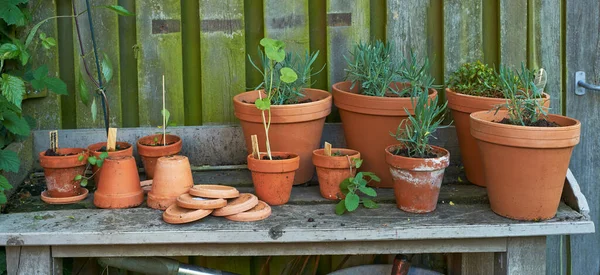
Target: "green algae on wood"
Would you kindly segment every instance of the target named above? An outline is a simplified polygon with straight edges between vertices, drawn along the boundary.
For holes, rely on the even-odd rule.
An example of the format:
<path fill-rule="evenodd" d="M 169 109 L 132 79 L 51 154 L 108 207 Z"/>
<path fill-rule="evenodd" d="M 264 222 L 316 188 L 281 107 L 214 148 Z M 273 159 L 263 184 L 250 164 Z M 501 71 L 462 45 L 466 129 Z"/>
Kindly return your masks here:
<path fill-rule="evenodd" d="M 412 1 L 413 0 L 387 0 L 387 24 L 386 33 L 387 41 L 393 45 L 392 50 L 392 55 L 397 61 L 400 56 L 409 57 L 411 50 L 419 57 L 426 57 L 428 53 L 428 40 L 427 23 L 428 8 L 431 4 L 431 0 Z"/>
<path fill-rule="evenodd" d="M 170 120 L 179 125 L 184 124 L 184 112 L 182 61 L 182 44 L 180 20 L 181 9 L 180 1 L 172 0 L 165 1 L 155 0 L 136 0 L 136 9 L 137 53 L 138 70 L 139 104 L 140 126 L 157 126 L 162 124 L 162 75 L 165 75 L 166 91 L 166 107 L 170 112 Z"/>
<path fill-rule="evenodd" d="M 135 127 L 139 126 L 139 111 L 138 92 L 137 69 L 137 63 L 134 46 L 136 43 L 136 27 L 135 16 L 119 16 L 118 22 L 119 24 L 119 34 L 120 66 L 116 68 L 113 63 L 113 70 L 119 70 L 120 74 L 121 98 L 122 120 L 122 127 Z M 127 0 L 118 0 L 119 4 L 131 12 L 135 13 L 135 2 Z"/>
<path fill-rule="evenodd" d="M 201 34 L 200 41 L 201 57 L 202 93 L 202 124 L 215 124 L 232 123 L 236 121 L 233 111 L 232 97 L 246 90 L 246 71 L 245 64 L 246 53 L 244 19 L 244 0 L 226 0 L 220 1 L 202 0 L 200 4 Z M 259 60 L 253 60 L 259 65 Z"/>
<path fill-rule="evenodd" d="M 265 37 L 281 40 L 286 43 L 286 51 L 302 54 L 310 49 L 309 36 L 309 9 L 308 0 L 264 0 L 264 11 L 265 33 Z"/>
<path fill-rule="evenodd" d="M 449 75 L 459 68 L 463 63 L 476 61 L 479 60 L 483 62 L 483 45 L 482 22 L 482 0 L 449 0 L 444 2 L 444 47 L 445 75 Z"/>
<path fill-rule="evenodd" d="M 500 54 L 501 64 L 516 68 L 520 68 L 521 62 L 527 62 L 527 0 L 500 0 Z"/>

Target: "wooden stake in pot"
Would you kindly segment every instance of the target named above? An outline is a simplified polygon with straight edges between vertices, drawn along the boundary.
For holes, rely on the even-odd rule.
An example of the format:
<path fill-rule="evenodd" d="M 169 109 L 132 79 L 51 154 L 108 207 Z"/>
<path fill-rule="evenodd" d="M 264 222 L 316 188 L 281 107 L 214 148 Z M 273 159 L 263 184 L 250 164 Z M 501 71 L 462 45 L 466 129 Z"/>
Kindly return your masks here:
<path fill-rule="evenodd" d="M 58 148 L 59 148 L 58 143 L 58 131 L 56 130 L 54 130 L 49 132 L 50 145 L 50 149 L 55 152 L 57 152 Z"/>
<path fill-rule="evenodd" d="M 163 107 L 161 112 L 163 117 L 163 145 L 166 146 L 166 117 L 165 113 L 166 108 L 165 103 L 165 78 L 163 74 L 162 77 L 162 103 Z"/>
<path fill-rule="evenodd" d="M 256 159 L 260 159 L 260 153 L 259 148 L 257 135 L 251 135 L 252 147 L 252 156 Z"/>
<path fill-rule="evenodd" d="M 332 154 L 332 145 L 330 143 L 326 142 L 325 141 L 324 148 L 324 154 L 327 156 L 331 156 Z"/>
<path fill-rule="evenodd" d="M 107 140 L 106 151 L 108 152 L 112 152 L 116 150 L 116 144 L 117 128 L 109 128 Z"/>

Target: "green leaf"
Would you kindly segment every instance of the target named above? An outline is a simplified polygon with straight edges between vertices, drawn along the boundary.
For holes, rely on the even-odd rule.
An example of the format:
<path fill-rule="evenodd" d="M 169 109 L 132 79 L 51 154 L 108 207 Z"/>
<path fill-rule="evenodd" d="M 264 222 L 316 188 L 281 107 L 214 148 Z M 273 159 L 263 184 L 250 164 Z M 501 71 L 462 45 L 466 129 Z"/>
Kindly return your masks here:
<path fill-rule="evenodd" d="M 345 201 L 343 200 L 341 200 L 341 201 L 337 203 L 335 209 L 335 213 L 338 215 L 343 215 L 346 211 Z"/>
<path fill-rule="evenodd" d="M 94 97 L 91 104 L 90 109 L 91 115 L 93 122 L 96 122 L 97 114 L 97 109 L 96 98 Z"/>
<path fill-rule="evenodd" d="M 375 190 L 373 188 L 364 186 L 360 186 L 359 189 L 360 191 L 366 195 L 373 197 L 377 196 L 377 194 Z"/>
<path fill-rule="evenodd" d="M 82 161 L 84 159 L 84 155 L 79 155 L 78 160 L 78 161 Z"/>
<path fill-rule="evenodd" d="M 32 28 L 27 36 L 25 44 L 26 47 L 28 47 L 32 41 L 36 33 L 42 24 L 50 20 L 55 19 L 57 18 L 55 17 L 49 17 L 39 22 L 33 27 Z M 0 0 L 1 1 L 3 0 Z"/>
<path fill-rule="evenodd" d="M 16 105 L 20 110 L 22 100 L 25 93 L 25 84 L 21 78 L 12 75 L 6 74 L 2 74 L 2 78 L 0 80 L 0 88 L 2 91 L 2 95 L 10 102 Z"/>
<path fill-rule="evenodd" d="M 105 159 L 100 159 L 96 161 L 96 166 L 99 168 L 101 168 L 103 164 L 104 160 Z"/>
<path fill-rule="evenodd" d="M 166 109 L 162 109 L 161 111 L 161 115 L 165 118 L 166 125 L 167 123 L 167 126 L 170 118 L 170 112 Z"/>
<path fill-rule="evenodd" d="M 13 186 L 11 185 L 6 177 L 2 175 L 0 175 L 0 187 L 4 189 L 5 190 L 9 190 L 13 188 Z"/>
<path fill-rule="evenodd" d="M 362 166 L 363 160 L 358 158 L 353 158 L 352 160 L 356 169 L 358 169 Z"/>
<path fill-rule="evenodd" d="M 14 134 L 22 136 L 29 136 L 30 130 L 29 124 L 24 117 L 20 116 L 13 112 L 4 112 L 3 114 L 4 118 L 3 123 L 4 127 L 9 131 Z"/>
<path fill-rule="evenodd" d="M 18 57 L 20 53 L 20 51 L 17 45 L 10 43 L 7 43 L 0 45 L 0 60 L 2 59 L 6 60 L 7 59 L 12 59 Z"/>
<path fill-rule="evenodd" d="M 298 77 L 296 73 L 293 69 L 286 67 L 280 69 L 280 80 L 286 83 L 292 83 L 296 81 Z"/>
<path fill-rule="evenodd" d="M 45 49 L 49 50 L 51 47 L 51 45 L 47 43 L 47 42 L 46 40 L 42 40 L 42 45 Z"/>
<path fill-rule="evenodd" d="M 34 79 L 41 80 L 47 77 L 49 71 L 47 65 L 43 65 L 39 67 L 34 71 L 33 70 L 33 75 Z"/>
<path fill-rule="evenodd" d="M 51 47 L 53 47 L 57 45 L 56 41 L 53 37 L 49 37 L 43 40 Z"/>
<path fill-rule="evenodd" d="M 360 199 L 358 195 L 354 193 L 349 193 L 345 196 L 347 197 L 344 199 L 346 209 L 350 212 L 351 212 L 357 209 L 359 205 L 360 201 Z"/>
<path fill-rule="evenodd" d="M 19 171 L 20 164 L 20 160 L 16 152 L 9 150 L 3 149 L 5 150 L 0 150 L 0 170 L 4 171 L 15 172 L 15 173 Z"/>
<path fill-rule="evenodd" d="M 108 152 L 102 152 L 99 156 L 100 159 L 102 160 L 106 159 L 109 155 Z"/>
<path fill-rule="evenodd" d="M 100 6 L 98 7 L 106 8 L 115 12 L 119 15 L 126 16 L 132 16 L 136 14 L 132 13 L 123 7 L 118 5 L 106 5 L 104 6 Z"/>
<path fill-rule="evenodd" d="M 260 43 L 265 49 L 265 53 L 269 59 L 273 60 L 277 62 L 282 62 L 285 58 L 285 43 L 281 41 L 268 38 L 265 38 L 261 39 Z"/>
<path fill-rule="evenodd" d="M 347 178 L 342 181 L 339 186 L 342 191 L 348 191 L 348 186 L 350 185 L 353 178 L 351 177 L 349 178 Z"/>
<path fill-rule="evenodd" d="M 7 199 L 5 193 L 4 195 L 4 191 L 0 191 L 0 205 L 6 204 L 7 203 Z"/>
<path fill-rule="evenodd" d="M 265 110 L 269 110 L 270 108 L 271 103 L 269 99 L 267 98 L 261 98 L 263 99 L 258 99 L 255 101 L 255 105 L 257 108 L 258 109 L 263 111 Z"/>
<path fill-rule="evenodd" d="M 368 176 L 371 180 L 378 182 L 380 182 L 380 178 L 374 173 L 370 172 L 362 172 L 364 176 Z"/>
<path fill-rule="evenodd" d="M 15 25 L 20 26 L 24 25 L 25 21 L 25 16 L 21 10 L 17 5 L 22 3 L 26 3 L 28 0 L 0 0 L 0 18 L 4 20 L 8 25 Z"/>
<path fill-rule="evenodd" d="M 82 179 L 82 175 L 76 175 L 74 179 L 74 181 L 78 181 Z"/>
<path fill-rule="evenodd" d="M 379 208 L 379 205 L 375 202 L 371 200 L 367 199 L 363 199 L 363 204 L 366 208 L 373 209 Z"/>
<path fill-rule="evenodd" d="M 89 104 L 89 92 L 85 83 L 85 81 L 82 73 L 80 72 L 78 81 L 79 91 L 80 97 L 83 104 L 87 105 Z"/>
<path fill-rule="evenodd" d="M 102 72 L 106 82 L 109 83 L 113 76 L 113 68 L 110 59 L 106 53 L 103 53 L 103 58 L 101 66 L 102 68 Z"/>
<path fill-rule="evenodd" d="M 41 40 L 47 39 L 46 38 L 46 34 L 44 32 L 40 32 L 39 37 Z"/>
<path fill-rule="evenodd" d="M 88 157 L 88 161 L 91 165 L 95 165 L 97 162 L 97 158 L 93 156 L 89 156 L 91 157 Z"/>
<path fill-rule="evenodd" d="M 68 92 L 66 83 L 60 79 L 55 77 L 47 77 L 43 80 L 47 88 L 51 91 L 59 95 L 68 95 Z"/>
<path fill-rule="evenodd" d="M 83 178 L 80 183 L 81 186 L 83 187 L 87 186 L 88 182 L 88 179 L 87 178 Z"/>

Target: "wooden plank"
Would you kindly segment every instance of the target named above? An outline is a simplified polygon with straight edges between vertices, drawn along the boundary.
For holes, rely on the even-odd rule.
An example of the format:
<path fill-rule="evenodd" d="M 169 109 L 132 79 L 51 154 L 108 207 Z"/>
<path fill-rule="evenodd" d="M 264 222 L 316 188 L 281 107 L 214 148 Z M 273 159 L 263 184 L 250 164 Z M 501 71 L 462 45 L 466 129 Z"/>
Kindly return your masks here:
<path fill-rule="evenodd" d="M 347 66 L 344 56 L 349 57 L 353 45 L 361 41 L 368 42 L 370 35 L 370 0 L 362 0 L 354 1 L 350 5 L 348 1 L 340 0 L 327 0 L 327 55 L 329 87 L 333 84 L 344 80 L 346 74 L 344 70 Z"/>
<path fill-rule="evenodd" d="M 244 0 L 213 1 L 209 0 L 202 0 L 200 7 L 201 29 L 201 57 L 202 93 L 202 118 L 203 124 L 212 124 L 232 123 L 236 121 L 233 111 L 232 97 L 246 90 L 245 60 L 246 56 L 245 43 L 244 12 Z"/>
<path fill-rule="evenodd" d="M 409 57 L 411 50 L 420 57 L 425 57 L 428 53 L 428 8 L 431 4 L 431 0 L 422 0 L 418 1 L 406 0 L 387 0 L 387 24 L 386 35 L 388 43 L 393 43 L 392 54 L 395 58 L 402 56 Z"/>
<path fill-rule="evenodd" d="M 47 96 L 42 98 L 26 100 L 22 102 L 23 113 L 31 116 L 36 119 L 36 125 L 33 129 L 58 129 L 62 127 L 60 110 L 61 104 L 61 96 L 51 92 L 46 91 Z M 35 69 L 43 65 L 47 65 L 50 76 L 59 77 L 59 65 L 58 46 L 47 50 L 42 47 L 41 41 L 38 37 L 39 33 L 44 32 L 48 37 L 52 37 L 60 41 L 57 37 L 58 32 L 56 20 L 50 20 L 42 25 L 38 31 L 38 33 L 32 41 L 29 47 L 30 59 L 28 65 Z M 31 21 L 36 23 L 46 18 L 57 15 L 56 4 L 54 0 L 52 1 L 45 1 L 31 2 L 27 5 L 34 11 L 31 15 Z M 43 91 L 36 91 L 31 87 L 27 87 L 26 96 L 33 97 L 37 94 L 44 93 Z M 24 32 L 21 38 L 23 42 L 27 32 Z M 73 94 L 73 91 L 68 92 Z"/>
<path fill-rule="evenodd" d="M 488 253 L 463 253 L 461 259 L 461 264 L 460 274 L 465 275 L 494 274 L 494 253 Z"/>
<path fill-rule="evenodd" d="M 599 162 L 597 151 L 600 146 L 600 139 L 594 138 L 600 129 L 600 117 L 592 114 L 600 114 L 600 93 L 588 90 L 585 96 L 578 96 L 574 94 L 574 75 L 576 71 L 586 71 L 587 83 L 600 84 L 600 34 L 597 30 L 600 26 L 600 17 L 588 15 L 600 13 L 600 1 L 581 1 L 571 0 L 566 2 L 566 62 L 565 66 L 566 74 L 566 114 L 570 117 L 576 118 L 582 123 L 580 144 L 575 147 L 570 163 L 570 168 L 578 181 L 582 192 L 589 204 L 589 212 L 592 220 L 596 225 L 600 224 L 600 187 L 597 183 L 600 176 L 600 170 L 591 168 Z M 600 233 L 577 236 L 571 236 L 571 248 L 572 270 L 573 274 L 595 274 L 600 272 Z"/>
<path fill-rule="evenodd" d="M 460 67 L 463 63 L 481 60 L 483 63 L 483 45 L 482 22 L 482 0 L 451 0 L 444 2 L 444 64 L 445 75 L 448 76 Z"/>
<path fill-rule="evenodd" d="M 309 38 L 309 9 L 308 0 L 263 0 L 264 6 L 265 38 L 266 37 L 282 40 L 286 43 L 286 51 L 293 52 L 303 55 L 305 51 L 309 51 L 310 47 Z"/>
<path fill-rule="evenodd" d="M 113 73 L 112 80 L 107 83 L 103 81 L 110 110 L 109 124 L 113 127 L 121 127 L 121 94 L 120 85 L 119 54 L 118 15 L 114 12 L 107 9 L 102 9 L 94 8 L 91 10 L 93 22 L 95 39 L 97 44 L 98 56 L 101 62 L 106 54 L 110 60 L 113 68 Z M 97 110 L 97 118 L 95 122 L 93 121 L 89 105 L 82 104 L 80 94 L 79 86 L 76 80 L 76 87 L 77 101 L 76 105 L 77 123 L 77 128 L 91 128 L 104 127 L 103 113 L 102 109 L 101 98 L 95 94 L 96 87 L 86 74 L 82 62 L 86 62 L 92 77 L 97 80 L 98 79 L 90 32 L 88 17 L 89 13 L 85 13 L 78 17 L 81 39 L 86 56 L 81 58 L 79 43 L 77 39 L 77 33 L 75 27 L 73 29 L 75 58 L 75 76 L 78 80 L 80 76 L 80 71 L 83 76 L 89 92 L 90 106 L 94 97 L 96 98 Z M 78 13 L 82 12 L 86 10 L 85 0 L 76 0 L 75 4 Z M 116 5 L 118 0 L 103 0 L 93 4 L 96 5 Z"/>
<path fill-rule="evenodd" d="M 184 106 L 183 91 L 182 64 L 181 18 L 180 1 L 174 0 L 163 1 L 159 0 L 136 0 L 136 12 L 138 77 L 139 94 L 140 126 L 155 126 L 160 125 L 162 120 L 161 111 L 162 107 L 161 96 L 162 92 L 161 87 L 162 75 L 165 75 L 167 98 L 167 108 L 170 112 L 170 121 L 178 125 L 182 125 L 184 121 L 184 112 L 182 106 Z"/>
<path fill-rule="evenodd" d="M 49 246 L 22 246 L 18 247 L 7 247 L 7 275 L 40 274 L 57 274 L 54 272 L 54 262 L 52 258 Z M 57 260 L 56 264 L 57 268 L 60 264 Z"/>
<path fill-rule="evenodd" d="M 501 270 L 506 272 L 502 272 L 499 274 L 516 275 L 526 274 L 531 275 L 546 275 L 546 268 L 545 247 L 546 241 L 545 236 L 538 236 L 540 237 L 518 238 L 509 238 L 507 243 L 506 262 L 501 263 L 503 266 Z"/>
<path fill-rule="evenodd" d="M 520 68 L 521 61 L 527 63 L 527 8 L 528 0 L 500 0 L 500 56 L 502 64 L 516 68 Z"/>

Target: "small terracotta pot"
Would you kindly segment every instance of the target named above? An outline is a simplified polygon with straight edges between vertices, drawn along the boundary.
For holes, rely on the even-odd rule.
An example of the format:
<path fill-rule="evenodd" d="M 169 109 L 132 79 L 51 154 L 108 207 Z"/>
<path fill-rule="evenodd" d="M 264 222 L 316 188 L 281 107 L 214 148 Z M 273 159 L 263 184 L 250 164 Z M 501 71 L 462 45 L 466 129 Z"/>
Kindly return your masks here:
<path fill-rule="evenodd" d="M 133 156 L 133 146 L 126 142 L 115 142 L 121 148 L 127 148 L 118 151 L 108 152 L 108 157 L 116 157 L 129 156 Z M 98 158 L 102 152 L 98 151 L 103 147 L 105 147 L 107 143 L 105 142 L 100 142 L 88 146 L 88 150 L 90 155 Z M 92 171 L 94 175 L 94 182 L 98 183 L 99 176 L 102 170 L 97 173 L 98 167 L 94 165 L 92 167 Z"/>
<path fill-rule="evenodd" d="M 156 146 L 149 145 L 154 143 L 156 137 L 157 139 L 158 137 L 159 143 L 162 143 L 163 134 L 156 134 L 154 135 L 147 136 L 140 138 L 137 142 L 137 147 L 138 153 L 141 157 L 143 163 L 146 176 L 147 179 L 153 179 L 155 171 L 155 168 L 158 158 L 165 156 L 169 156 L 178 154 L 181 150 L 182 146 L 182 142 L 181 138 L 175 135 L 166 134 L 166 142 L 168 145 L 164 146 L 160 145 Z"/>
<path fill-rule="evenodd" d="M 506 111 L 493 112 L 482 111 L 471 114 L 471 133 L 477 141 L 482 160 L 491 208 L 496 213 L 505 217 L 521 220 L 542 220 L 549 219 L 555 216 L 559 204 L 572 151 L 575 145 L 579 143 L 580 137 L 580 122 L 574 119 L 558 115 L 548 115 L 548 120 L 558 124 L 563 127 L 532 127 L 503 124 L 491 121 L 499 121 L 508 116 Z"/>
<path fill-rule="evenodd" d="M 343 180 L 356 174 L 356 169 L 352 168 L 352 174 L 350 171 L 350 167 L 352 164 L 352 159 L 360 159 L 360 154 L 358 151 L 347 149 L 332 148 L 332 153 L 340 152 L 343 156 L 326 156 L 323 149 L 314 150 L 312 158 L 313 164 L 316 166 L 321 196 L 327 199 L 334 200 L 342 199 L 345 197 L 340 190 L 339 185 Z"/>
<path fill-rule="evenodd" d="M 158 158 L 156 165 L 155 178 L 154 176 L 152 187 L 148 195 L 147 203 L 149 207 L 156 209 L 164 210 L 176 202 L 177 198 L 181 195 L 188 192 L 193 185 L 192 173 L 189 161 L 187 157 L 179 155 Z"/>
<path fill-rule="evenodd" d="M 506 103 L 506 99 L 500 98 L 493 98 L 474 96 L 457 93 L 447 87 L 446 92 L 446 97 L 448 101 L 448 107 L 451 111 L 457 134 L 461 154 L 461 158 L 467 178 L 471 183 L 485 187 L 485 181 L 482 162 L 475 138 L 470 134 L 470 119 L 469 115 L 474 112 L 481 111 L 487 111 L 492 109 L 496 106 Z M 543 105 L 549 108 L 550 100 L 550 96 L 544 92 Z"/>
<path fill-rule="evenodd" d="M 128 208 L 138 206 L 144 201 L 144 193 L 141 187 L 138 171 L 135 159 L 131 156 L 110 156 L 105 159 L 100 171 L 102 171 L 98 179 L 97 189 L 94 194 L 94 205 L 100 208 Z"/>
<path fill-rule="evenodd" d="M 40 164 L 44 169 L 44 173 L 46 181 L 48 196 L 55 198 L 71 197 L 81 195 L 80 182 L 73 179 L 78 175 L 83 175 L 87 164 L 88 152 L 82 148 L 59 148 L 57 154 L 74 154 L 67 156 L 46 156 L 45 151 L 39 153 L 39 158 Z M 79 158 L 82 153 L 84 157 L 81 161 Z"/>
<path fill-rule="evenodd" d="M 294 184 L 306 183 L 312 179 L 315 169 L 311 161 L 312 151 L 319 148 L 322 133 L 326 117 L 331 113 L 332 95 L 326 91 L 314 89 L 303 89 L 306 95 L 312 102 L 298 104 L 280 105 L 271 105 L 272 120 L 269 132 L 271 151 L 292 152 L 300 156 L 300 166 L 296 174 Z M 248 153 L 252 153 L 251 135 L 257 134 L 261 152 L 266 150 L 266 139 L 262 119 L 262 112 L 256 108 L 253 103 L 258 97 L 258 91 L 251 91 L 236 95 L 233 99 L 235 114 L 239 120 L 244 134 Z"/>
<path fill-rule="evenodd" d="M 393 145 L 385 148 L 386 160 L 389 166 L 389 171 L 394 180 L 394 192 L 398 208 L 404 211 L 412 213 L 428 213 L 434 211 L 436 208 L 445 169 L 449 164 L 450 153 L 442 147 L 432 146 L 434 154 L 439 156 L 435 158 L 413 158 L 395 155 L 392 153 L 402 145 Z"/>
<path fill-rule="evenodd" d="M 283 205 L 289 201 L 294 180 L 295 172 L 299 167 L 300 162 L 300 158 L 297 154 L 285 152 L 272 152 L 272 157 L 290 157 L 282 160 L 260 160 L 253 158 L 252 155 L 247 156 L 248 168 L 252 173 L 252 178 L 256 194 L 259 199 L 271 205 Z M 266 155 L 261 153 L 261 158 Z"/>
<path fill-rule="evenodd" d="M 333 85 L 334 104 L 338 107 L 342 122 L 345 137 L 348 148 L 359 151 L 364 161 L 362 168 L 366 171 L 373 172 L 381 177 L 381 182 L 371 182 L 374 186 L 386 188 L 393 188 L 393 181 L 386 164 L 384 151 L 386 147 L 397 142 L 389 133 L 395 133 L 399 124 L 408 117 L 405 108 L 412 114 L 414 113 L 410 97 L 377 97 L 358 94 L 358 85 L 351 89 L 351 81 L 337 83 Z M 429 94 L 430 101 L 438 95 L 435 89 L 430 89 Z M 399 88 L 407 84 L 396 83 Z"/>

